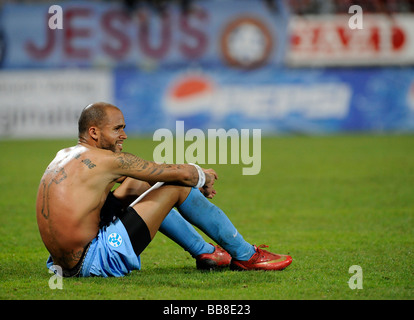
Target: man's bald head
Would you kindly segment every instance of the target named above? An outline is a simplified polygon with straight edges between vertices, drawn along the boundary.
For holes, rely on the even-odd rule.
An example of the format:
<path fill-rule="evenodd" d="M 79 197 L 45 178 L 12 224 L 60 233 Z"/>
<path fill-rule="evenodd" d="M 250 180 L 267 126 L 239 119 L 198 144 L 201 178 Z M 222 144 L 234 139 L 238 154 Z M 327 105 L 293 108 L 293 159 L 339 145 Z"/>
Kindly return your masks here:
<path fill-rule="evenodd" d="M 88 131 L 91 126 L 95 126 L 101 128 L 107 121 L 107 109 L 111 108 L 120 109 L 111 104 L 103 102 L 95 102 L 97 103 L 90 104 L 83 109 L 79 118 L 78 123 L 78 136 L 80 137 L 84 135 Z"/>

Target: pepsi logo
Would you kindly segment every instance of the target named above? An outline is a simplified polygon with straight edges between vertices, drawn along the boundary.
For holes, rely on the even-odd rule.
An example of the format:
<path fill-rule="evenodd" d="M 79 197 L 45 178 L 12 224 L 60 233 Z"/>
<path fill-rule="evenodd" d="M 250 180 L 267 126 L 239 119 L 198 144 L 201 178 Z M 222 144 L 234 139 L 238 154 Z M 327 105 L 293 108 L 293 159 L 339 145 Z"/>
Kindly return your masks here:
<path fill-rule="evenodd" d="M 201 111 L 208 109 L 215 90 L 214 82 L 206 76 L 201 74 L 185 74 L 174 80 L 168 89 L 165 98 L 165 105 L 167 110 L 171 113 L 186 116 L 192 115 Z"/>

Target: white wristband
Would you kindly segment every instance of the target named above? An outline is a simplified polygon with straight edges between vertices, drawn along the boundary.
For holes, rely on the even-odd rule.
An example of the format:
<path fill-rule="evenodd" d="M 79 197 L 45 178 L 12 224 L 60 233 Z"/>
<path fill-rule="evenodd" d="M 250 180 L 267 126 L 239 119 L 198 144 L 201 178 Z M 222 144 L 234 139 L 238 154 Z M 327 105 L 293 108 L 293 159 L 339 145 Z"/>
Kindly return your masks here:
<path fill-rule="evenodd" d="M 204 187 L 206 179 L 204 171 L 201 168 L 201 167 L 193 163 L 189 163 L 189 164 L 194 166 L 197 170 L 198 174 L 198 182 L 196 186 L 194 187 L 199 188 Z"/>

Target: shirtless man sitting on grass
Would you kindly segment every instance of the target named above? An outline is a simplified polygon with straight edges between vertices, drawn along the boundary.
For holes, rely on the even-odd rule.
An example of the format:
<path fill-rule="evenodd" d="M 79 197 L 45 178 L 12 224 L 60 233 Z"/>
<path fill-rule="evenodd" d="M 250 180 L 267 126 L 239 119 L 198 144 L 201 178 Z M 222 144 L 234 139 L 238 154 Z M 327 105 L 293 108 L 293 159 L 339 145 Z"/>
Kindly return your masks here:
<path fill-rule="evenodd" d="M 197 268 L 206 269 L 227 266 L 237 270 L 280 270 L 285 268 L 293 261 L 290 256 L 270 253 L 246 242 L 221 209 L 208 201 L 215 196 L 214 184 L 218 174 L 212 169 L 203 169 L 193 164 L 156 164 L 129 153 L 122 152 L 125 138 L 125 121 L 121 110 L 110 104 L 98 102 L 84 108 L 79 119 L 79 140 L 77 145 L 59 151 L 44 173 L 39 186 L 36 205 L 38 227 L 43 241 L 50 255 L 46 265 L 50 268 L 60 266 L 64 276 L 122 276 L 141 267 L 140 255 L 159 230 L 188 251 L 196 260 Z M 162 186 L 151 191 L 136 204 L 129 206 L 136 198 L 157 182 L 164 182 Z M 218 244 L 214 246 L 204 241 L 193 225 L 199 228 Z M 111 191 L 117 182 L 120 186 Z"/>

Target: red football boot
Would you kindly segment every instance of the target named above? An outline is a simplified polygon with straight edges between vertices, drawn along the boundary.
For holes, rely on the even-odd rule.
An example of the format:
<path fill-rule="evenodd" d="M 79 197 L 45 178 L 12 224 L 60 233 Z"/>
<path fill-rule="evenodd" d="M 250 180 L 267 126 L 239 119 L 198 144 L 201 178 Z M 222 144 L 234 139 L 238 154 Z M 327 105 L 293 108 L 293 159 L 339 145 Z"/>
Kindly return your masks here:
<path fill-rule="evenodd" d="M 259 248 L 269 247 L 265 245 L 261 245 L 258 247 L 255 246 L 256 253 L 247 261 L 233 260 L 232 259 L 230 267 L 233 270 L 283 270 L 292 263 L 292 257 L 287 255 L 281 255 L 272 253 L 265 250 Z"/>
<path fill-rule="evenodd" d="M 229 266 L 231 261 L 231 257 L 229 253 L 228 253 L 218 245 L 215 245 L 215 250 L 213 253 L 207 254 L 209 253 L 198 255 L 196 258 L 196 263 L 197 269 L 202 270 L 212 270 L 223 267 L 227 267 Z"/>

